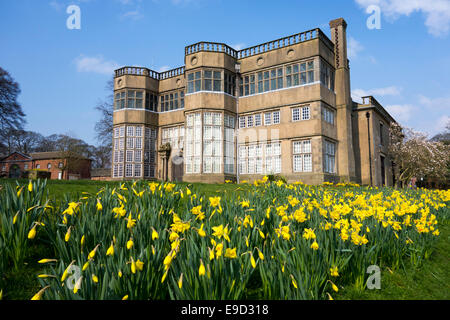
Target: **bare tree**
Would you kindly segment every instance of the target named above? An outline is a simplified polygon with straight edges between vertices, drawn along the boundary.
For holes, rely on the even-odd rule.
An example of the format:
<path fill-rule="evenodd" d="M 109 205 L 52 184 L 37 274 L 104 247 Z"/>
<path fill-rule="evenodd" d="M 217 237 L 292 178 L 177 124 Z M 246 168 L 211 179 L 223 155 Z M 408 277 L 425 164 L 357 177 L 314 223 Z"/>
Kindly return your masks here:
<path fill-rule="evenodd" d="M 447 165 L 450 160 L 450 151 L 449 146 L 437 141 L 432 141 L 428 140 L 426 135 L 408 128 L 403 127 L 393 122 L 390 129 L 390 136 L 391 142 L 389 148 L 389 153 L 397 167 L 396 178 L 401 184 L 402 187 L 414 177 L 426 177 L 433 178 L 445 176 L 447 169 Z"/>
<path fill-rule="evenodd" d="M 97 122 L 95 126 L 95 130 L 97 135 L 97 140 L 100 144 L 93 153 L 94 164 L 93 166 L 97 168 L 109 168 L 111 164 L 112 150 L 112 142 L 113 120 L 114 79 L 107 82 L 106 88 L 110 93 L 105 100 L 99 101 L 95 109 L 100 112 L 101 116 Z"/>
<path fill-rule="evenodd" d="M 21 105 L 17 102 L 17 98 L 21 91 L 20 92 L 19 84 L 16 82 L 14 80 L 8 72 L 0 67 L 0 128 L 1 132 L 5 132 L 5 130 L 12 129 L 22 129 L 25 122 L 25 114 L 22 109 Z"/>
<path fill-rule="evenodd" d="M 94 108 L 101 113 L 101 118 L 97 122 L 95 126 L 95 130 L 97 134 L 97 139 L 102 146 L 110 146 L 112 143 L 113 117 L 113 102 L 114 78 L 107 82 L 106 88 L 110 93 L 106 99 L 98 102 L 98 105 Z"/>
<path fill-rule="evenodd" d="M 10 130 L 10 136 L 13 142 L 14 151 L 16 151 L 27 154 L 31 152 L 34 152 L 44 137 L 40 134 L 32 131 L 18 130 L 12 129 L 14 130 Z"/>
<path fill-rule="evenodd" d="M 55 148 L 59 158 L 63 159 L 62 165 L 60 168 L 63 173 L 67 171 L 70 172 L 78 172 L 81 168 L 82 164 L 82 160 L 89 158 L 89 154 L 88 145 L 82 140 L 71 137 L 67 135 L 59 135 L 55 145 Z"/>

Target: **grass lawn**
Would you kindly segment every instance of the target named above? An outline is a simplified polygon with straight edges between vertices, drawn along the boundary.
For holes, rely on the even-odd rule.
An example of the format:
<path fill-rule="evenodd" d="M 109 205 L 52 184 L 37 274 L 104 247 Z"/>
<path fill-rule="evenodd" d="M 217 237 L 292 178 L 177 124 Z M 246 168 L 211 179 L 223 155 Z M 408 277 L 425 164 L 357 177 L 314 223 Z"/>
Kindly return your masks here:
<path fill-rule="evenodd" d="M 350 287 L 342 289 L 334 298 L 336 299 L 357 300 L 450 300 L 450 267 L 449 263 L 450 259 L 450 224 L 448 221 L 439 228 L 441 232 L 440 237 L 429 259 L 424 261 L 421 267 L 414 269 L 408 262 L 397 270 L 381 269 L 381 289 L 359 291 Z"/>
<path fill-rule="evenodd" d="M 387 268 L 381 269 L 381 289 L 360 291 L 352 287 L 340 288 L 339 292 L 334 294 L 333 298 L 337 300 L 347 299 L 356 300 L 370 300 L 387 299 L 392 300 L 415 299 L 441 299 L 446 300 L 450 299 L 450 267 L 448 263 L 450 259 L 450 224 L 448 220 L 440 228 L 441 234 L 432 254 L 419 268 L 415 269 L 406 260 L 405 265 L 393 271 Z M 43 267 L 37 263 L 38 259 L 44 256 L 53 257 L 52 249 L 44 245 L 35 245 L 30 251 L 31 255 L 27 258 L 24 267 L 18 272 L 6 272 L 3 276 L 6 280 L 6 285 L 3 289 L 3 298 L 9 300 L 28 299 L 40 289 L 36 274 L 42 273 Z M 121 182 L 85 181 L 67 181 L 49 180 L 47 184 L 49 193 L 47 197 L 56 203 L 66 196 L 72 199 L 76 199 L 82 196 L 82 192 L 94 194 L 105 185 L 114 186 L 119 186 Z M 226 184 L 193 184 L 181 183 L 189 186 L 194 193 L 201 194 L 206 197 L 218 195 L 226 199 L 228 194 L 245 194 L 248 187 L 244 185 Z M 253 289 L 249 289 L 246 295 L 250 300 L 258 296 L 258 289 L 259 277 L 255 277 L 251 282 Z M 0 186 L 7 184 L 15 184 L 16 180 L 1 179 Z M 18 180 L 21 185 L 25 184 L 29 180 Z"/>

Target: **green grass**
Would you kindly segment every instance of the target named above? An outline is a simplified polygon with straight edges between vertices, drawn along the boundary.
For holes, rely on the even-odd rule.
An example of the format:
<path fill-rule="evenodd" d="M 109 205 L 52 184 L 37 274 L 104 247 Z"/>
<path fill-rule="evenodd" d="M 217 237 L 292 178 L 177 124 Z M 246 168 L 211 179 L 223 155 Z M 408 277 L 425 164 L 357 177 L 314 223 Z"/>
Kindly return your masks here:
<path fill-rule="evenodd" d="M 414 268 L 407 262 L 397 270 L 393 271 L 387 268 L 381 268 L 381 289 L 360 291 L 352 287 L 340 288 L 340 292 L 332 296 L 337 300 L 347 299 L 356 300 L 404 300 L 408 299 L 421 300 L 425 299 L 438 300 L 450 300 L 450 264 L 450 224 L 448 220 L 440 228 L 441 235 L 429 259 L 424 261 L 420 268 Z M 44 256 L 51 258 L 53 254 L 52 250 L 42 244 L 34 246 L 22 269 L 17 272 L 7 272 L 2 276 L 7 281 L 3 289 L 3 299 L 14 300 L 30 299 L 40 288 L 37 277 L 42 271 L 42 267 L 36 261 Z M 95 193 L 105 185 L 118 186 L 121 182 L 88 181 L 90 180 L 68 181 L 51 180 L 47 182 L 49 193 L 49 198 L 56 203 L 63 199 L 65 195 L 72 199 L 82 197 L 82 192 Z M 226 199 L 228 195 L 239 193 L 242 197 L 248 189 L 248 185 L 222 184 L 195 184 L 181 183 L 190 187 L 193 193 L 201 194 L 205 197 L 214 196 L 220 196 Z M 254 299 L 258 297 L 260 278 L 255 276 L 250 282 L 250 287 L 246 295 L 248 299 Z M 0 186 L 8 183 L 16 185 L 16 180 L 6 179 L 0 179 Z M 28 183 L 28 180 L 18 180 L 21 185 Z"/>
<path fill-rule="evenodd" d="M 381 269 L 381 290 L 374 289 L 372 290 L 366 289 L 362 292 L 352 287 L 343 288 L 334 298 L 336 299 L 357 300 L 450 300 L 450 286 L 449 282 L 450 276 L 450 224 L 448 220 L 440 227 L 440 237 L 429 259 L 424 261 L 420 267 L 415 269 L 410 263 L 406 262 L 404 266 L 394 271 L 387 268 Z"/>
<path fill-rule="evenodd" d="M 83 192 L 94 194 L 98 192 L 101 187 L 108 186 L 119 186 L 123 182 L 113 181 L 74 180 L 71 181 L 65 180 L 47 180 L 47 187 L 49 191 L 49 197 L 54 203 L 64 199 L 65 195 L 72 199 L 76 199 L 82 196 Z M 212 196 L 220 196 L 225 197 L 229 194 L 237 192 L 241 194 L 249 187 L 245 184 L 238 185 L 234 184 L 213 184 L 199 183 L 193 184 L 184 182 L 178 184 L 188 186 L 194 191 L 192 192 L 201 194 L 207 197 Z M 22 185 L 27 184 L 29 180 L 23 179 L 18 180 L 12 179 L 0 179 L 0 185 L 11 184 L 15 185 L 17 180 Z"/>

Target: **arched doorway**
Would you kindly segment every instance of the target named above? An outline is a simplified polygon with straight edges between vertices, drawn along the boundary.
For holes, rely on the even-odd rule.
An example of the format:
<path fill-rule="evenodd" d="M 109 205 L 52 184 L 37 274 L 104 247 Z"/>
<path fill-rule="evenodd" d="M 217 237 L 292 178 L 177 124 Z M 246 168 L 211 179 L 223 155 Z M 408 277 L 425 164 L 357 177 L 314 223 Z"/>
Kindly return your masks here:
<path fill-rule="evenodd" d="M 182 151 L 178 151 L 172 156 L 171 161 L 171 165 L 172 181 L 182 181 L 184 170 L 184 162 L 183 155 Z"/>
<path fill-rule="evenodd" d="M 16 164 L 14 164 L 10 167 L 9 172 L 9 178 L 15 179 L 19 179 L 21 176 L 21 172 L 20 167 Z"/>

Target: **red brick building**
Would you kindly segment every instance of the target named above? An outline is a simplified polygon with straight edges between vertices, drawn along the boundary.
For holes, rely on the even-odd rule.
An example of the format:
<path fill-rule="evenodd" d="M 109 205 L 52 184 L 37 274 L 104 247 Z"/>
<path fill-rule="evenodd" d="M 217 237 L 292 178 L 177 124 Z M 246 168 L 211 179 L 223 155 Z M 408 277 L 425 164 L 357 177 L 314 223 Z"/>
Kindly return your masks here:
<path fill-rule="evenodd" d="M 70 180 L 79 179 L 91 179 L 91 160 L 86 158 L 72 159 L 62 158 L 60 152 L 44 152 L 25 154 L 18 152 L 13 152 L 7 156 L 0 158 L 0 177 L 15 178 L 25 177 L 28 170 L 36 169 L 50 172 L 51 174 L 50 179 Z"/>

